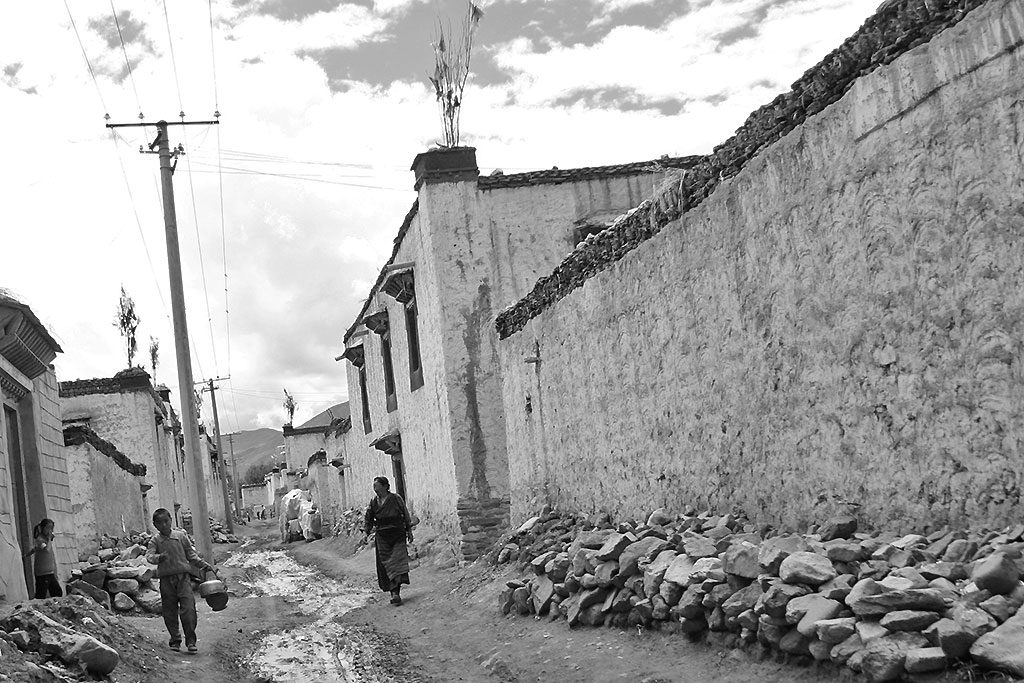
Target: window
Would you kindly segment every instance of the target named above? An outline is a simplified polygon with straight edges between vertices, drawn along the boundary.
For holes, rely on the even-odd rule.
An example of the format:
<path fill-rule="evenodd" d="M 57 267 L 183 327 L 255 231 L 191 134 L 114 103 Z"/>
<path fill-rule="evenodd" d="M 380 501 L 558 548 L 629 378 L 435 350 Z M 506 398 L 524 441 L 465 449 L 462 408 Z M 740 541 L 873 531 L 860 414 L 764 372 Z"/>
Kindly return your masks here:
<path fill-rule="evenodd" d="M 369 408 L 367 385 L 367 381 L 365 365 L 358 366 L 358 374 L 360 391 L 362 420 L 364 429 L 364 433 L 369 434 L 372 430 L 372 425 Z"/>
<path fill-rule="evenodd" d="M 406 327 L 408 339 L 410 375 L 410 390 L 415 390 L 423 386 L 424 382 L 421 360 L 416 303 L 414 299 L 405 306 Z"/>
<path fill-rule="evenodd" d="M 385 387 L 387 412 L 394 412 L 397 408 L 397 396 L 392 357 L 391 346 L 390 333 L 386 333 L 381 337 L 382 351 L 382 357 Z"/>

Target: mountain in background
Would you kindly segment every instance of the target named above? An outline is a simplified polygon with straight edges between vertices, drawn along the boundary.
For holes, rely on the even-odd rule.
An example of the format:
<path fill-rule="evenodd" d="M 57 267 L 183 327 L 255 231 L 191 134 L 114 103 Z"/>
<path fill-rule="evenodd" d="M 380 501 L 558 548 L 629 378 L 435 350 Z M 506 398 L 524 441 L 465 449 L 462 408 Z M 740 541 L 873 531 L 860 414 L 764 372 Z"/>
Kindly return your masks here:
<path fill-rule="evenodd" d="M 253 430 L 242 431 L 231 434 L 238 476 L 240 480 L 245 481 L 247 472 L 254 465 L 270 465 L 283 461 L 283 456 L 279 452 L 279 447 L 284 446 L 284 438 L 281 431 L 269 428 L 261 428 Z M 226 458 L 230 458 L 231 448 L 228 443 L 228 435 L 223 435 L 222 440 Z"/>

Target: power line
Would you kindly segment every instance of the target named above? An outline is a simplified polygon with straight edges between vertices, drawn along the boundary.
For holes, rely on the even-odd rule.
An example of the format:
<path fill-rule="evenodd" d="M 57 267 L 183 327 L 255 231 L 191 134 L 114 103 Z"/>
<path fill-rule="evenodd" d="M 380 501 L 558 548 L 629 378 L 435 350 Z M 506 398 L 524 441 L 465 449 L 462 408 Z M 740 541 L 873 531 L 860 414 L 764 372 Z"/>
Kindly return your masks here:
<path fill-rule="evenodd" d="M 372 179 L 377 176 L 365 174 L 355 174 L 337 173 L 333 174 L 313 173 L 296 173 L 282 172 L 278 175 L 283 175 L 297 179 L 316 178 L 339 178 Z M 262 171 L 258 169 L 241 166 L 224 166 L 223 168 L 233 171 L 237 174 L 274 175 L 274 172 L 266 171 Z M 210 168 L 214 168 L 216 164 L 201 161 L 197 161 L 197 166 L 201 166 Z"/>
<path fill-rule="evenodd" d="M 63 1 L 72 27 L 79 45 L 93 83 L 105 114 L 105 118 L 109 120 L 109 114 L 91 63 L 88 57 L 78 30 L 66 0 Z"/>
<path fill-rule="evenodd" d="M 162 5 L 168 37 L 169 54 L 170 54 L 177 93 L 179 102 L 180 116 L 184 117 L 180 85 L 173 44 L 172 35 L 167 8 L 166 0 L 162 0 Z"/>
<path fill-rule="evenodd" d="M 227 304 L 228 300 L 227 291 L 227 232 L 224 226 L 224 181 L 223 162 L 221 158 L 220 133 L 220 126 L 217 126 L 217 195 L 220 205 L 220 255 L 224 270 L 224 337 L 227 343 L 227 377 L 231 378 L 231 319 Z M 213 26 L 213 0 L 208 0 L 207 4 L 210 15 L 210 70 L 213 74 L 213 116 L 220 122 L 220 99 L 217 93 L 217 56 L 215 46 L 215 36 Z M 234 390 L 228 392 L 231 398 L 231 419 L 234 424 L 234 431 L 239 431 L 239 410 L 238 405 L 234 399 Z"/>
<path fill-rule="evenodd" d="M 206 376 L 202 368 L 199 352 L 199 347 L 194 338 L 192 328 L 189 328 L 189 340 L 193 350 L 190 354 L 191 360 L 195 362 L 200 376 Z M 158 202 L 163 208 L 163 197 L 160 184 L 160 179 L 154 174 L 154 187 L 158 198 Z"/>
<path fill-rule="evenodd" d="M 144 118 L 131 64 L 127 54 L 126 48 L 116 11 L 114 5 L 113 0 L 110 0 L 110 5 L 114 21 L 128 73 L 131 84 L 139 111 L 138 115 L 140 120 Z"/>
<path fill-rule="evenodd" d="M 218 192 L 222 248 L 222 261 L 223 269 L 225 330 L 227 349 L 227 377 L 231 377 L 231 345 L 227 257 L 222 160 L 222 149 L 220 131 L 218 124 L 216 134 L 217 159 L 218 171 Z M 214 115 L 219 122 L 221 114 L 219 107 L 219 101 L 215 52 L 215 34 L 212 4 L 212 0 L 208 0 L 208 7 L 210 34 L 211 67 L 215 108 Z M 232 417 L 235 427 L 238 432 L 237 407 L 233 391 L 229 391 L 232 404 Z"/>
<path fill-rule="evenodd" d="M 369 189 L 404 192 L 410 192 L 408 188 L 389 187 L 329 180 L 321 178 L 279 173 L 265 172 L 237 167 L 224 166 L 223 168 L 234 174 L 245 175 L 254 175 L 283 178 L 288 179 L 329 184 L 341 186 Z M 201 164 L 197 161 L 197 165 L 202 165 L 213 166 L 210 164 Z"/>
<path fill-rule="evenodd" d="M 118 144 L 118 139 L 124 140 L 113 129 L 109 129 L 111 134 L 111 138 L 123 177 L 137 227 L 144 249 L 149 267 L 153 276 L 157 291 L 165 318 L 170 322 L 170 319 L 160 285 L 144 233 L 139 216 L 136 204 Z"/>
<path fill-rule="evenodd" d="M 210 334 L 211 346 L 215 369 L 219 365 L 217 357 L 215 337 L 213 329 L 204 259 L 198 221 L 198 216 L 191 165 L 190 156 L 185 154 L 186 165 L 194 223 L 204 296 L 208 318 L 208 326 Z M 179 115 L 184 122 L 183 103 L 173 44 L 173 38 L 167 9 L 166 0 L 162 0 L 162 4 L 167 31 L 169 52 L 171 59 L 180 110 Z M 182 134 L 186 147 L 188 143 L 187 132 L 183 127 Z"/>
<path fill-rule="evenodd" d="M 203 254 L 194 190 L 193 179 L 189 157 L 186 153 L 186 165 L 195 230 L 204 296 L 208 318 L 208 326 L 210 334 L 212 352 L 215 370 L 219 365 L 217 357 L 215 338 L 213 328 L 205 268 L 205 260 Z M 183 131 L 186 147 L 188 143 L 187 134 Z"/>

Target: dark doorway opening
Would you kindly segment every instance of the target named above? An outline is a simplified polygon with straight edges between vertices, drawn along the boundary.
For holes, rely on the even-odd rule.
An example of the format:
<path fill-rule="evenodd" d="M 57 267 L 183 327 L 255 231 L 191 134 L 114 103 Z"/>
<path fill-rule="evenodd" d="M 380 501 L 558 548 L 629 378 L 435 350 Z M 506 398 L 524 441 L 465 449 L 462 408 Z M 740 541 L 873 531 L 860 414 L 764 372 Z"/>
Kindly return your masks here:
<path fill-rule="evenodd" d="M 401 454 L 392 454 L 393 479 L 395 483 L 395 491 L 404 501 L 408 501 L 405 482 L 404 471 L 404 466 Z"/>
<path fill-rule="evenodd" d="M 25 474 L 18 413 L 15 409 L 5 405 L 3 409 L 7 433 L 7 441 L 9 445 L 9 458 L 8 469 L 10 476 L 14 501 L 14 520 L 22 553 L 27 552 L 32 546 L 25 478 Z M 28 594 L 32 596 L 34 589 L 33 557 L 31 555 L 23 557 L 23 570 Z"/>

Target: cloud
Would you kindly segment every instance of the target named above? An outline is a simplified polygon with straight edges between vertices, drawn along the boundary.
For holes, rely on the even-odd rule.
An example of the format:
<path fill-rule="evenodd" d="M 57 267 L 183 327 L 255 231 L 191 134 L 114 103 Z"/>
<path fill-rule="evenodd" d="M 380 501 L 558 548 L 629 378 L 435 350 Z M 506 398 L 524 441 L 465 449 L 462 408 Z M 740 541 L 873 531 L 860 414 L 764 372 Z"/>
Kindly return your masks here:
<path fill-rule="evenodd" d="M 604 88 L 583 88 L 575 90 L 556 98 L 551 102 L 552 106 L 561 107 L 568 107 L 581 104 L 588 109 L 615 109 L 619 111 L 638 111 L 649 110 L 656 111 L 665 116 L 673 116 L 682 112 L 685 106 L 685 101 L 676 99 L 650 99 L 629 88 L 618 86 Z"/>
<path fill-rule="evenodd" d="M 118 122 L 135 122 L 141 108 L 147 119 L 208 118 L 221 111 L 220 127 L 171 128 L 172 142 L 187 149 L 174 175 L 178 229 L 195 378 L 227 375 L 221 419 L 226 429 L 281 426 L 281 386 L 297 394 L 300 421 L 345 398 L 347 390 L 340 340 L 369 293 L 414 196 L 409 166 L 415 154 L 436 143 L 440 133 L 436 104 L 424 77 L 433 60 L 430 44 L 438 13 L 457 22 L 466 8 L 461 0 L 338 3 L 333 0 L 214 2 L 215 53 L 210 50 L 208 3 L 168 3 L 168 23 L 159 4 L 133 4 L 122 25 L 139 95 L 123 77 L 127 68 L 119 42 L 112 43 L 110 2 L 78 0 L 69 3 L 96 79 L 94 85 L 62 3 L 11 3 L 0 26 L 0 105 L 8 128 L 0 184 L 5 190 L 4 252 L 20 256 L 6 261 L 2 284 L 18 290 L 66 350 L 56 361 L 59 378 L 110 376 L 124 365 L 117 331 L 110 323 L 122 282 L 135 299 L 142 317 L 141 338 L 159 337 L 164 359 L 158 375 L 178 396 L 157 159 L 137 152 L 153 138 L 153 129 L 123 129 L 116 144 L 103 127 L 105 113 Z M 497 0 L 486 5 L 462 115 L 463 143 L 475 145 L 482 172 L 596 165 L 711 151 L 752 112 L 850 34 L 878 0 L 796 0 L 783 4 L 752 0 L 649 0 Z"/>

